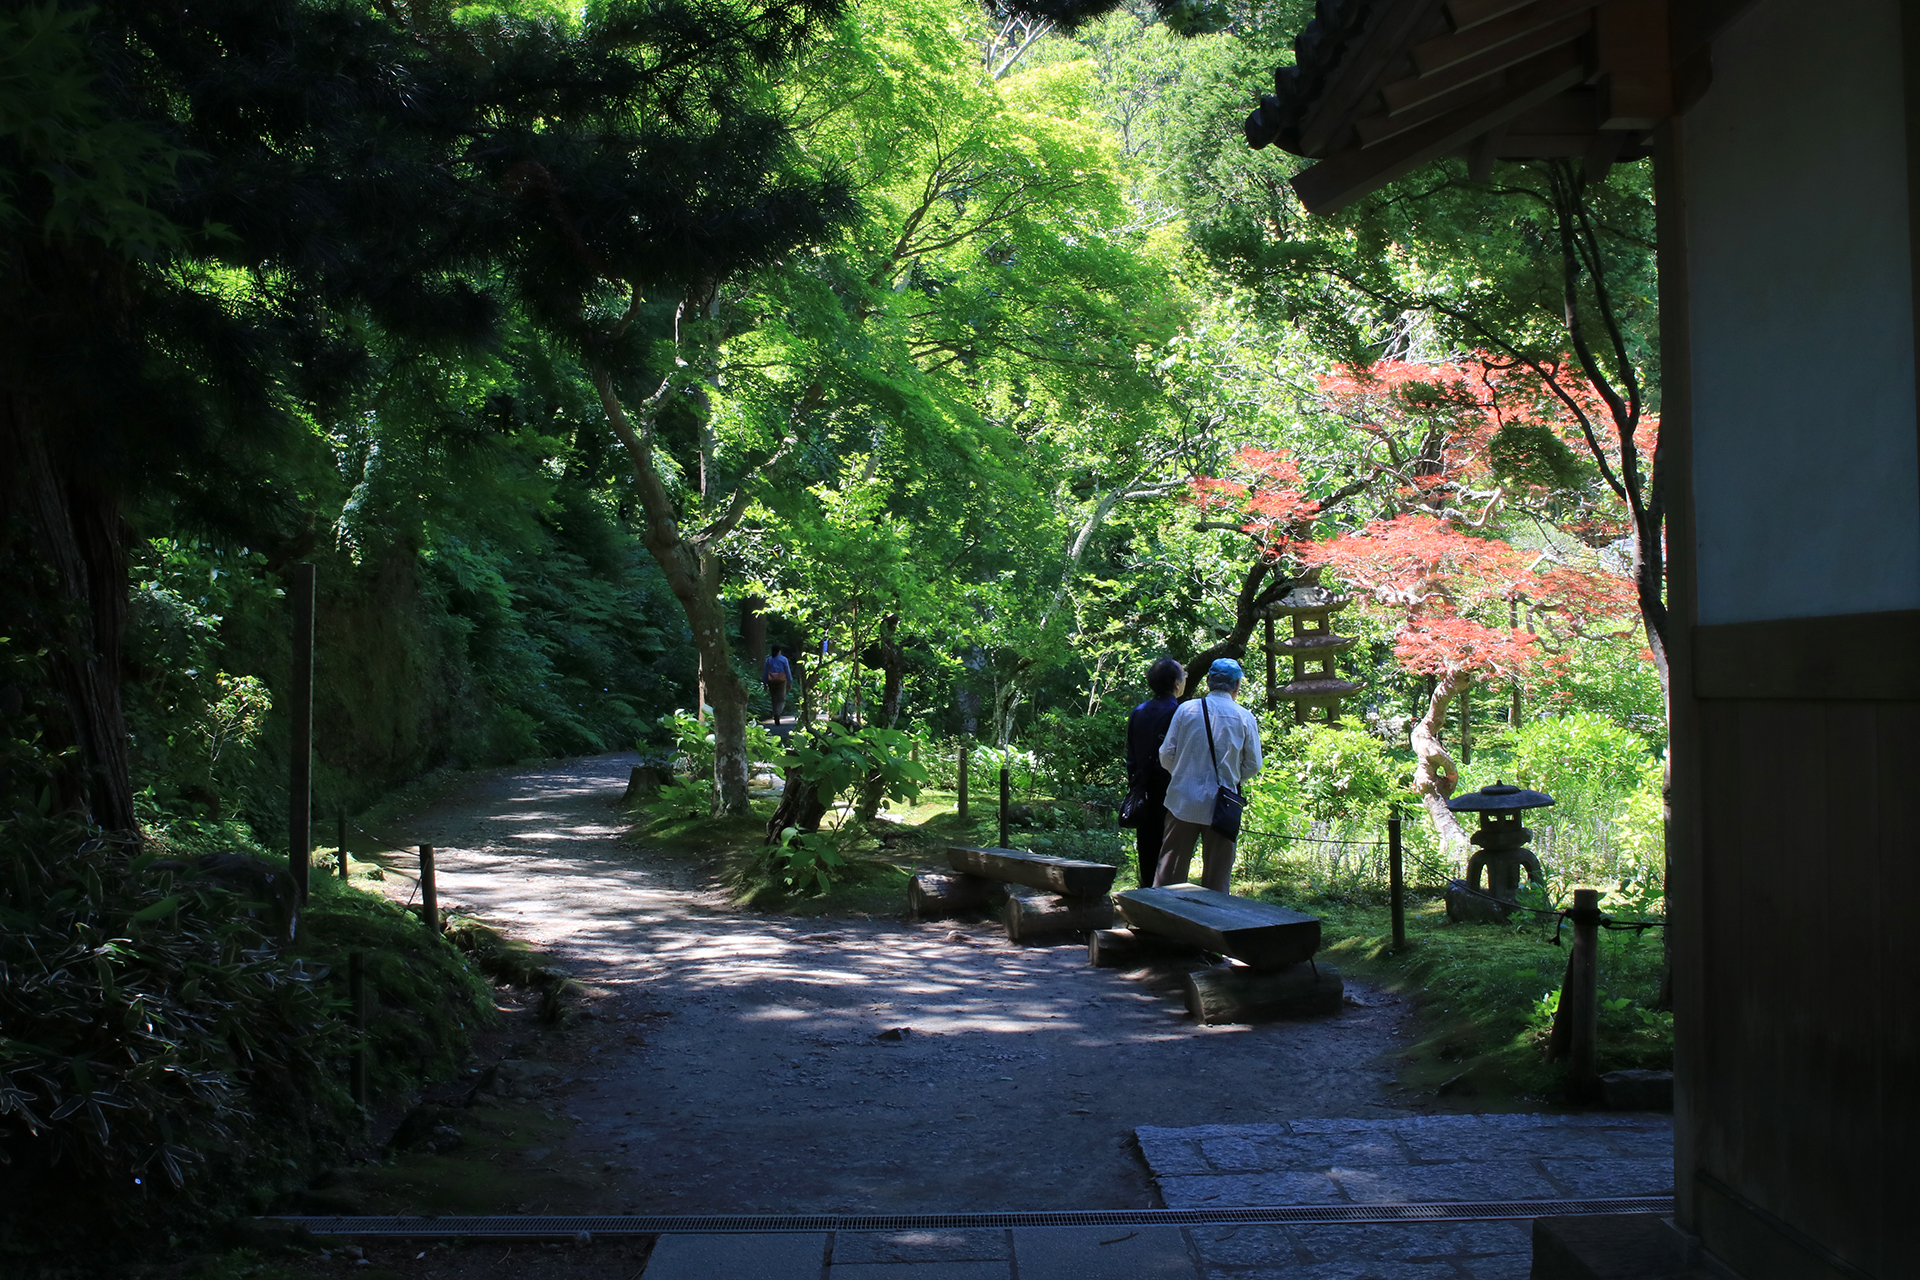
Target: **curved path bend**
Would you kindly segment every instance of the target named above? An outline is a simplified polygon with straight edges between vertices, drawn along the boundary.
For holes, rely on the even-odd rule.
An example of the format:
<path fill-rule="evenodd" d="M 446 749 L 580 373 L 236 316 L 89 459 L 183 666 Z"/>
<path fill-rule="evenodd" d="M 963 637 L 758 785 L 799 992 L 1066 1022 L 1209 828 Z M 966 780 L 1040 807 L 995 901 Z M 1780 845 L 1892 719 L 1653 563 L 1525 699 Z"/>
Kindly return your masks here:
<path fill-rule="evenodd" d="M 466 907 L 558 957 L 601 998 L 563 1109 L 579 1121 L 561 1160 L 602 1170 L 608 1201 L 578 1212 L 916 1212 L 1143 1207 L 1158 1202 L 1132 1138 L 1134 1127 L 1398 1114 L 1387 1102 L 1391 1053 L 1405 1044 L 1404 1005 L 1352 983 L 1347 1009 L 1335 1018 L 1252 1027 L 1199 1027 L 1186 1020 L 1170 977 L 1089 968 L 1083 946 L 1015 947 L 989 924 L 780 917 L 734 909 L 689 861 L 630 843 L 619 800 L 633 757 L 624 753 L 488 775 L 443 798 L 402 825 L 409 839 L 436 845 L 441 903 Z"/>

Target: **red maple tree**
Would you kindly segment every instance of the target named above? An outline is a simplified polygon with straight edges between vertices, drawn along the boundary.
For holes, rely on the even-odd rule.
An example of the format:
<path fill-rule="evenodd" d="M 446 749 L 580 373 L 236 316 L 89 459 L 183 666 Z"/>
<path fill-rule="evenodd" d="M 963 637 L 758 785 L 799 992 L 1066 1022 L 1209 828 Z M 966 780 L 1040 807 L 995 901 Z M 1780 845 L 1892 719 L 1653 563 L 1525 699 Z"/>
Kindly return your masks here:
<path fill-rule="evenodd" d="M 1366 370 L 1338 369 L 1320 385 L 1326 406 L 1350 425 L 1357 455 L 1346 464 L 1366 482 L 1342 488 L 1341 497 L 1364 491 L 1384 513 L 1358 527 L 1335 528 L 1327 504 L 1309 496 L 1296 460 L 1284 449 L 1241 449 L 1230 475 L 1196 481 L 1191 498 L 1220 527 L 1236 527 L 1254 539 L 1265 560 L 1319 570 L 1347 585 L 1369 610 L 1393 621 L 1396 657 L 1404 671 L 1433 678 L 1425 712 L 1411 729 L 1416 791 L 1443 838 L 1466 842 L 1445 801 L 1458 783 L 1458 769 L 1440 738 L 1450 704 L 1481 679 L 1515 679 L 1538 671 L 1549 647 L 1598 628 L 1617 629 L 1635 610 L 1632 583 L 1593 564 L 1554 563 L 1551 553 L 1523 551 L 1496 535 L 1506 515 L 1547 513 L 1581 540 L 1603 545 L 1619 535 L 1620 513 L 1609 511 L 1598 485 L 1586 485 L 1576 450 L 1578 428 L 1520 374 L 1474 362 L 1429 365 L 1385 360 Z M 1512 623 L 1522 601 L 1530 612 L 1527 630 Z"/>

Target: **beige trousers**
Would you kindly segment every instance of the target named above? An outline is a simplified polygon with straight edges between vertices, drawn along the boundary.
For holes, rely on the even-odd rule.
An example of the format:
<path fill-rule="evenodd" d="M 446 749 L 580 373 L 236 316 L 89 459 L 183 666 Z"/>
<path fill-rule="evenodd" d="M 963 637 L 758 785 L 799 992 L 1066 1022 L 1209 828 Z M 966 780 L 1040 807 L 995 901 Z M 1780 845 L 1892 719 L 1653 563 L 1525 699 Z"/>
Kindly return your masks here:
<path fill-rule="evenodd" d="M 1203 856 L 1203 873 L 1199 882 L 1203 887 L 1225 893 L 1229 891 L 1230 876 L 1236 850 L 1235 839 L 1204 825 L 1183 820 L 1168 812 L 1160 854 L 1154 878 L 1155 887 L 1188 882 L 1195 841 L 1201 844 Z"/>

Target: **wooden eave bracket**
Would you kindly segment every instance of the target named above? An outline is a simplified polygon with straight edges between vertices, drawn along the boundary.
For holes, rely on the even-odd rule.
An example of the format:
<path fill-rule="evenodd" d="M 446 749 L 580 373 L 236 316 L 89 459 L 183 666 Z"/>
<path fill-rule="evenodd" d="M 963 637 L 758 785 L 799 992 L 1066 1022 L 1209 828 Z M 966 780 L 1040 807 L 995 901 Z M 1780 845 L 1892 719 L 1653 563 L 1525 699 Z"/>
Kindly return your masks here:
<path fill-rule="evenodd" d="M 1320 215 L 1332 213 L 1364 195 L 1441 156 L 1457 150 L 1483 134 L 1586 79 L 1590 67 L 1572 47 L 1561 47 L 1512 70 L 1499 90 L 1375 146 L 1349 148 L 1293 176 L 1291 184 L 1309 212 Z"/>

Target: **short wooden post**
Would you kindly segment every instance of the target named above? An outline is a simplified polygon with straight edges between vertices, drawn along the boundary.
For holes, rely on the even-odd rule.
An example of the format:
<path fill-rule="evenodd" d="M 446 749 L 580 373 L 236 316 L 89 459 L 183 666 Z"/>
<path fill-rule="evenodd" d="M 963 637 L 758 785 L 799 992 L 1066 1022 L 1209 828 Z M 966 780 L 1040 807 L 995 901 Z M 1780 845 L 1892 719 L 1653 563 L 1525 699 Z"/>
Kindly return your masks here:
<path fill-rule="evenodd" d="M 311 821 L 311 741 L 312 737 L 315 568 L 311 563 L 293 564 L 289 584 L 293 614 L 290 726 L 289 831 L 289 869 L 294 881 L 296 911 L 307 903 L 312 842 Z"/>
<path fill-rule="evenodd" d="M 354 950 L 349 957 L 349 998 L 351 1023 L 354 1033 L 354 1042 L 350 1058 L 349 1088 L 352 1099 L 358 1106 L 365 1107 L 368 1101 L 368 1051 L 366 1042 L 367 1008 L 364 953 Z"/>
<path fill-rule="evenodd" d="M 1597 998 L 1598 957 L 1599 891 L 1592 889 L 1575 889 L 1573 907 L 1567 914 L 1574 926 L 1568 970 L 1561 997 L 1560 1015 L 1567 1020 L 1567 1080 L 1569 1096 L 1576 1101 L 1589 1101 L 1598 1095 L 1598 1079 L 1596 1065 L 1598 1003 Z"/>
<path fill-rule="evenodd" d="M 999 848 L 1010 848 L 1009 841 L 1010 776 L 1008 767 L 1003 763 L 999 771 Z"/>
<path fill-rule="evenodd" d="M 439 919 L 433 845 L 419 845 L 420 871 L 420 883 L 423 911 L 422 918 L 430 932 L 439 933 Z"/>
<path fill-rule="evenodd" d="M 970 752 L 970 745 L 963 743 L 958 751 L 957 816 L 961 822 L 967 821 L 969 816 L 968 789 Z"/>
<path fill-rule="evenodd" d="M 345 881 L 350 879 L 350 869 L 347 848 L 347 839 L 348 821 L 346 812 L 343 807 L 338 814 L 337 843 L 338 874 L 340 879 Z"/>
<path fill-rule="evenodd" d="M 1404 909 L 1404 878 L 1401 818 L 1396 810 L 1388 819 L 1389 883 L 1392 942 L 1395 951 L 1403 950 L 1406 944 Z"/>

